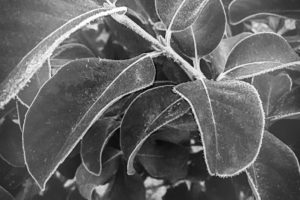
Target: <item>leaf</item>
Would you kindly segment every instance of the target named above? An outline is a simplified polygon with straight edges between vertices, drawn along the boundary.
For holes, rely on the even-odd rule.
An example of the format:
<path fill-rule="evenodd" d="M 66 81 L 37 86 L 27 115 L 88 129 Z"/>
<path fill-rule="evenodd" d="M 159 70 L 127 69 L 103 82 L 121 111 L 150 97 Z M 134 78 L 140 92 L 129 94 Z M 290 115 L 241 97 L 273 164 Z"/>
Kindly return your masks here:
<path fill-rule="evenodd" d="M 24 161 L 22 145 L 22 133 L 20 130 L 19 126 L 10 119 L 6 118 L 2 124 L 0 126 L 0 157 L 2 158 L 11 165 L 15 167 L 23 167 L 24 165 Z"/>
<path fill-rule="evenodd" d="M 246 172 L 248 176 L 249 182 L 252 188 L 253 192 L 258 199 L 267 200 L 294 200 L 299 198 L 300 194 L 300 178 L 299 163 L 295 155 L 291 149 L 277 138 L 268 132 L 266 130 L 264 137 L 261 150 L 257 159 L 252 166 L 249 167 Z"/>
<path fill-rule="evenodd" d="M 279 101 L 275 106 L 274 108 L 274 112 L 270 114 L 268 118 L 266 118 L 271 120 L 271 121 L 288 118 L 288 119 L 291 118 L 297 117 L 298 119 L 300 115 L 300 103 L 299 105 L 300 99 L 300 87 L 297 87 L 293 89 L 282 98 Z"/>
<path fill-rule="evenodd" d="M 181 52 L 190 57 L 198 59 L 214 50 L 222 39 L 224 33 L 226 21 L 225 12 L 221 0 L 203 0 L 201 11 L 199 12 L 198 17 L 191 25 L 190 27 L 180 32 L 173 33 L 172 38 L 174 41 L 175 45 L 177 45 Z"/>
<path fill-rule="evenodd" d="M 158 130 L 154 132 L 151 136 L 152 140 L 157 140 L 175 144 L 182 145 L 189 144 L 190 142 L 190 132 L 187 130 L 181 130 L 176 127 L 176 128 L 169 126 L 169 123 Z M 173 119 L 172 123 L 177 121 Z"/>
<path fill-rule="evenodd" d="M 135 173 L 133 165 L 134 159 L 139 150 L 145 141 L 157 130 L 165 125 L 181 116 L 189 109 L 189 105 L 178 95 L 172 92 L 173 85 L 166 86 L 162 86 L 150 89 L 139 95 L 131 104 L 124 115 L 123 120 L 121 126 L 121 148 L 123 152 L 125 157 L 128 158 L 127 171 L 128 174 L 131 175 Z"/>
<path fill-rule="evenodd" d="M 296 0 L 234 0 L 229 6 L 229 17 L 231 24 L 236 24 L 240 23 L 257 16 L 266 15 L 277 15 L 287 17 L 289 18 L 300 19 L 299 15 L 300 11 L 300 2 Z"/>
<path fill-rule="evenodd" d="M 109 10 L 99 7 L 93 0 L 79 0 L 75 2 L 74 0 L 55 0 L 51 1 L 43 0 L 17 0 L 13 1 L 7 0 L 2 0 L 0 4 L 0 22 L 1 26 L 0 37 L 4 38 L 0 43 L 1 55 L 0 60 L 2 64 L 0 74 L 0 109 L 21 90 L 52 53 L 54 49 L 72 33 L 81 28 L 88 23 L 100 17 L 106 16 L 118 12 L 125 12 L 127 8 L 118 8 Z"/>
<path fill-rule="evenodd" d="M 41 89 L 27 113 L 24 125 L 23 142 L 25 153 L 25 161 L 29 171 L 39 185 L 43 190 L 45 183 L 76 145 L 95 121 L 115 102 L 126 95 L 149 86 L 154 82 L 155 74 L 155 69 L 151 58 L 147 55 L 127 60 L 115 61 L 111 60 L 89 59 L 82 59 L 71 62 L 66 65 L 53 76 Z"/>
<path fill-rule="evenodd" d="M 0 177 L 1 177 L 0 181 L 0 185 L 10 192 L 18 191 L 22 186 L 25 180 L 29 178 L 30 177 L 25 167 L 13 167 L 13 166 L 9 164 L 0 157 Z"/>
<path fill-rule="evenodd" d="M 15 198 L 7 191 L 1 186 L 0 187 L 0 199 L 3 200 L 15 200 Z"/>
<path fill-rule="evenodd" d="M 188 149 L 183 147 L 183 146 L 171 143 L 159 141 L 152 140 L 149 138 L 143 145 L 137 155 L 138 159 L 142 165 L 150 175 L 155 178 L 163 179 L 172 183 L 185 178 L 187 174 L 188 170 L 188 165 L 189 153 Z"/>
<path fill-rule="evenodd" d="M 141 176 L 137 174 L 129 176 L 126 173 L 125 167 L 121 165 L 115 177 L 115 178 L 110 184 L 106 192 L 102 198 L 101 196 L 101 199 L 106 200 L 121 200 L 119 199 L 126 200 L 146 200 L 145 196 L 146 196 L 142 177 Z"/>
<path fill-rule="evenodd" d="M 153 21 L 158 21 L 158 17 L 156 13 L 155 6 L 155 0 L 116 0 L 115 3 L 115 5 L 119 7 L 121 6 L 125 6 L 129 8 L 128 11 L 128 13 L 134 16 L 139 19 L 139 20 L 145 24 L 149 22 L 149 20 Z M 106 0 L 96 0 L 101 4 L 106 3 Z"/>
<path fill-rule="evenodd" d="M 157 14 L 155 6 L 155 0 L 137 0 L 137 2 L 139 2 L 143 8 L 147 13 L 149 15 L 149 19 L 153 22 L 158 22 L 159 20 L 158 14 Z"/>
<path fill-rule="evenodd" d="M 37 94 L 39 90 L 45 82 L 49 80 L 51 76 L 51 67 L 49 63 L 45 63 L 37 72 L 31 79 L 29 83 L 18 93 L 18 100 L 29 107 Z"/>
<path fill-rule="evenodd" d="M 192 25 L 194 21 L 198 18 L 199 14 L 206 5 L 207 4 L 209 0 L 175 0 L 171 1 L 167 0 L 155 0 L 155 5 L 157 13 L 162 22 L 168 27 L 168 31 L 179 31 L 183 30 Z"/>
<path fill-rule="evenodd" d="M 4 109 L 0 109 L 0 120 L 5 117 L 11 113 L 15 112 L 16 108 L 15 103 L 16 105 L 16 101 L 14 99 L 12 100 L 7 104 L 2 108 Z"/>
<path fill-rule="evenodd" d="M 56 49 L 56 50 L 52 56 L 53 58 L 60 59 L 68 59 L 72 60 L 75 59 L 84 58 L 95 57 L 95 56 L 91 49 L 90 49 L 86 46 L 84 44 L 76 43 L 69 43 L 62 45 Z"/>
<path fill-rule="evenodd" d="M 120 126 L 120 122 L 118 122 L 111 118 L 103 118 L 105 119 L 101 119 L 94 124 L 88 131 L 83 138 L 81 142 L 81 153 L 82 163 L 85 168 L 89 171 L 89 173 L 100 176 L 102 169 L 102 157 L 103 151 L 105 147 L 109 140 L 115 132 Z"/>
<path fill-rule="evenodd" d="M 168 124 L 166 126 L 174 128 L 181 130 L 190 131 L 188 132 L 194 131 L 198 131 L 198 127 L 193 114 L 191 110 L 190 109 L 187 113 L 177 119 L 176 119 Z"/>
<path fill-rule="evenodd" d="M 251 35 L 251 33 L 247 32 L 243 32 L 239 34 L 232 37 L 227 38 L 222 40 L 221 41 L 217 47 L 212 53 L 211 51 L 210 57 L 212 64 L 212 69 L 214 74 L 217 75 L 221 74 L 224 71 L 226 62 L 229 54 L 230 54 L 231 51 L 235 46 L 237 44 L 242 40 L 247 37 Z"/>
<path fill-rule="evenodd" d="M 218 78 L 219 81 L 226 78 L 237 79 L 242 79 L 252 77 L 274 71 L 275 70 L 286 68 L 295 65 L 300 65 L 300 61 L 298 56 L 285 40 L 285 39 L 278 35 L 273 33 L 261 33 L 257 34 L 254 34 L 248 37 L 239 42 L 232 50 L 227 60 L 225 67 L 225 72 L 221 74 Z"/>
<path fill-rule="evenodd" d="M 80 165 L 77 170 L 76 173 L 75 178 L 76 176 L 76 182 L 78 186 L 80 194 L 87 199 L 91 199 L 92 198 L 92 194 L 96 187 L 100 185 L 104 185 L 110 181 L 117 172 L 118 168 L 119 168 L 120 156 L 120 151 L 110 148 L 108 148 L 104 151 L 103 156 L 103 169 L 101 175 L 95 176 L 97 175 L 92 174 L 88 171 L 86 169 L 83 165 Z"/>
<path fill-rule="evenodd" d="M 28 106 L 23 104 L 21 101 L 17 100 L 16 102 L 16 106 L 18 119 L 18 123 L 21 131 L 23 131 L 23 127 L 25 119 L 25 116 L 29 108 Z"/>
<path fill-rule="evenodd" d="M 264 115 L 262 106 L 257 92 L 253 86 L 243 82 L 232 80 L 219 82 L 198 80 L 198 81 L 184 83 L 176 86 L 173 90 L 179 94 L 190 104 L 198 126 L 201 135 L 207 167 L 210 174 L 224 177 L 236 175 L 253 163 L 259 151 L 263 134 L 264 124 Z"/>
<path fill-rule="evenodd" d="M 291 90 L 292 86 L 292 81 L 289 75 L 287 74 L 280 74 L 276 76 L 266 74 L 259 76 L 253 78 L 253 82 L 252 83 L 253 85 L 257 90 L 259 94 L 262 101 L 265 114 L 266 118 L 267 117 L 274 111 L 274 108 L 281 98 L 287 94 Z"/>

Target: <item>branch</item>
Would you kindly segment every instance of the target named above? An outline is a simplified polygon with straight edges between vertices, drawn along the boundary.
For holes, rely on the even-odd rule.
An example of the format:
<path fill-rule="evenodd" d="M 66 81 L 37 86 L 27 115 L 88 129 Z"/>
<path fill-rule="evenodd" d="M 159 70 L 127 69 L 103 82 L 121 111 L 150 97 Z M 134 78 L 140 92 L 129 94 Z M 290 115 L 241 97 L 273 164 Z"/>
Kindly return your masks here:
<path fill-rule="evenodd" d="M 134 31 L 136 33 L 145 39 L 152 43 L 155 48 L 160 50 L 168 57 L 172 58 L 175 62 L 179 63 L 179 65 L 187 74 L 192 80 L 197 79 L 204 79 L 205 77 L 200 70 L 198 71 L 179 55 L 170 47 L 169 46 L 165 46 L 158 41 L 158 40 L 148 33 L 133 21 L 128 17 L 126 15 L 114 14 L 110 16 L 119 23 Z"/>

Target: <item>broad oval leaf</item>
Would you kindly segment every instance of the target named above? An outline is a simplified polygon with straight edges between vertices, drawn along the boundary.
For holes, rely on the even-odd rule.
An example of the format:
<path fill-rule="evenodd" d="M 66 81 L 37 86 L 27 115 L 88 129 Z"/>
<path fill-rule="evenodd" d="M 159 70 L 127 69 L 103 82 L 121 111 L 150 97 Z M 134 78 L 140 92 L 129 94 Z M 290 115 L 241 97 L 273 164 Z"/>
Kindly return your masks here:
<path fill-rule="evenodd" d="M 92 174 L 88 171 L 86 169 L 83 165 L 80 165 L 77 170 L 75 175 L 76 179 L 76 183 L 77 183 L 80 194 L 87 199 L 92 199 L 92 194 L 95 188 L 100 185 L 104 185 L 108 183 L 115 175 L 117 172 L 119 167 L 120 159 L 121 152 L 115 149 L 111 148 L 106 148 L 106 149 L 103 154 L 103 170 L 101 174 L 102 175 L 95 176 L 97 175 Z"/>
<path fill-rule="evenodd" d="M 300 114 L 300 87 L 297 87 L 293 89 L 278 101 L 274 108 L 274 111 L 266 118 L 272 121 L 281 119 L 292 118 L 299 118 Z"/>
<path fill-rule="evenodd" d="M 229 18 L 231 23 L 233 24 L 237 24 L 254 17 L 262 15 L 277 15 L 287 17 L 289 18 L 300 19 L 300 2 L 297 0 L 234 0 L 229 6 Z"/>
<path fill-rule="evenodd" d="M 209 58 L 210 58 L 212 64 L 211 68 L 213 68 L 211 70 L 214 75 L 217 76 L 223 72 L 224 72 L 226 62 L 229 55 L 229 54 L 236 44 L 237 44 L 242 40 L 252 34 L 248 32 L 244 32 L 242 33 L 241 33 L 232 37 L 229 37 L 225 39 L 221 40 L 221 41 L 215 50 L 209 54 Z"/>
<path fill-rule="evenodd" d="M 292 85 L 292 81 L 289 75 L 287 74 L 280 74 L 276 76 L 270 75 L 271 74 L 267 74 L 259 76 L 253 78 L 253 82 L 252 83 L 253 85 L 257 90 L 259 94 L 262 101 L 265 114 L 266 118 L 267 117 L 274 111 L 274 109 L 281 98 L 291 91 Z"/>
<path fill-rule="evenodd" d="M 124 153 L 124 157 L 128 158 L 127 170 L 128 174 L 134 174 L 135 172 L 133 165 L 135 157 L 139 150 L 143 144 L 155 131 L 186 113 L 189 109 L 189 105 L 178 95 L 172 92 L 173 85 L 169 85 L 167 86 L 162 86 L 150 89 L 139 95 L 131 104 L 125 114 L 122 121 L 121 126 L 121 148 Z"/>
<path fill-rule="evenodd" d="M 118 12 L 124 12 L 127 8 L 117 8 L 109 10 L 100 7 L 92 0 L 54 0 L 50 1 L 44 0 L 2 0 L 0 3 L 0 22 L 1 26 L 0 37 L 3 38 L 0 42 L 1 67 L 0 76 L 0 108 L 2 107 L 20 91 L 34 74 L 42 65 L 53 52 L 56 47 L 72 33 L 81 28 L 88 23 L 100 17 L 106 16 Z"/>
<path fill-rule="evenodd" d="M 102 59 L 81 59 L 69 63 L 56 73 L 41 89 L 27 113 L 24 125 L 23 138 L 23 143 L 25 154 L 25 161 L 29 171 L 39 185 L 41 189 L 44 189 L 45 183 L 54 172 L 59 165 L 67 156 L 95 121 L 103 114 L 106 109 L 119 99 L 128 94 L 152 85 L 155 77 L 155 68 L 151 58 L 147 55 L 127 60 L 114 61 Z"/>
<path fill-rule="evenodd" d="M 24 167 L 24 159 L 22 145 L 22 133 L 18 125 L 19 124 L 14 123 L 10 118 L 5 118 L 4 123 L 3 121 L 2 125 L 0 121 L 0 157 L 2 158 L 11 165 L 15 167 Z"/>
<path fill-rule="evenodd" d="M 205 6 L 209 1 L 210 0 L 155 0 L 155 5 L 157 13 L 162 22 L 165 24 L 168 29 L 168 31 L 179 31 L 183 30 L 192 25 L 193 22 L 197 19 L 199 14 Z"/>
<path fill-rule="evenodd" d="M 15 200 L 15 198 L 6 190 L 1 186 L 0 187 L 0 199 L 3 200 Z"/>
<path fill-rule="evenodd" d="M 248 177 L 249 182 L 256 197 L 260 200 L 283 200 L 281 199 L 290 200 L 294 200 L 299 199 L 300 195 L 300 172 L 299 163 L 293 151 L 285 144 L 273 135 L 266 131 L 264 137 L 261 150 L 258 156 L 256 161 L 246 170 Z"/>
<path fill-rule="evenodd" d="M 102 157 L 103 151 L 105 147 L 109 140 L 115 132 L 120 126 L 120 122 L 115 121 L 114 119 L 109 118 L 105 118 L 95 122 L 95 123 L 88 131 L 83 138 L 81 142 L 81 153 L 82 163 L 85 168 L 92 174 L 100 176 L 102 169 Z"/>
<path fill-rule="evenodd" d="M 225 30 L 226 18 L 224 9 L 221 0 L 206 0 L 202 7 L 198 17 L 192 24 L 189 28 L 179 32 L 175 32 L 172 34 L 172 38 L 175 44 L 179 48 L 181 52 L 188 56 L 199 60 L 202 56 L 206 55 L 215 49 L 221 40 L 223 36 Z"/>
<path fill-rule="evenodd" d="M 300 65 L 300 60 L 298 56 L 295 52 L 289 45 L 284 38 L 276 34 L 272 33 L 261 33 L 257 34 L 254 34 L 244 39 L 235 46 L 228 57 L 225 67 L 225 72 L 218 77 L 218 81 L 225 78 L 242 79 L 252 77 L 270 72 L 276 70 L 296 65 Z"/>
<path fill-rule="evenodd" d="M 236 175 L 253 163 L 259 151 L 262 139 L 264 127 L 264 115 L 262 105 L 257 92 L 253 86 L 244 82 L 232 80 L 219 82 L 198 80 L 193 82 L 184 83 L 175 87 L 175 91 L 179 94 L 190 104 L 200 132 L 202 140 L 207 167 L 210 174 L 224 177 Z"/>

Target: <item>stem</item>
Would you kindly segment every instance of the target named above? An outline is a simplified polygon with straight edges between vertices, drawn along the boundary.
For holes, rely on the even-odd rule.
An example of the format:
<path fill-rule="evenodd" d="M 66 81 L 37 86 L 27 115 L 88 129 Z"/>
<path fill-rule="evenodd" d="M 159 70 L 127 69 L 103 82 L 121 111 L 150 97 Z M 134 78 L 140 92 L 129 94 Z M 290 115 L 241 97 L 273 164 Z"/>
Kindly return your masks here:
<path fill-rule="evenodd" d="M 168 57 L 172 58 L 175 62 L 179 63 L 179 65 L 188 75 L 192 80 L 195 79 L 204 79 L 205 77 L 202 73 L 202 72 L 197 70 L 193 67 L 170 47 L 169 46 L 165 46 L 158 41 L 158 40 L 148 33 L 133 21 L 128 17 L 126 15 L 114 14 L 110 16 L 119 23 L 134 31 L 136 33 L 148 41 L 152 43 L 155 48 L 160 50 Z"/>

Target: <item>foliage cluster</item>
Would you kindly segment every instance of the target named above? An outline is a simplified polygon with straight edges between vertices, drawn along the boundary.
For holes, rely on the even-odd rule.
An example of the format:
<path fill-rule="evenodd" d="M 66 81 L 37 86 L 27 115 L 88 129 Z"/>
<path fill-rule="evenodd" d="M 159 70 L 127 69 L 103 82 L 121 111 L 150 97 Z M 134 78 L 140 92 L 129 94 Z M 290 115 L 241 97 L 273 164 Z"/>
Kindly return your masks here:
<path fill-rule="evenodd" d="M 111 200 L 193 199 L 216 200 L 300 200 L 300 170 L 299 166 L 300 148 L 299 124 L 300 114 L 300 1 L 294 0 L 85 0 L 0 0 L 0 109 L 0 200 L 90 199 Z"/>

